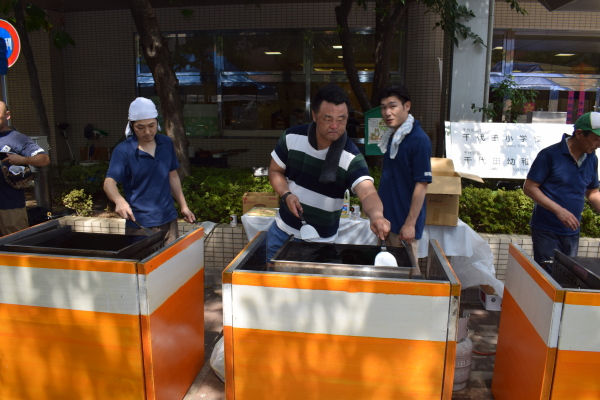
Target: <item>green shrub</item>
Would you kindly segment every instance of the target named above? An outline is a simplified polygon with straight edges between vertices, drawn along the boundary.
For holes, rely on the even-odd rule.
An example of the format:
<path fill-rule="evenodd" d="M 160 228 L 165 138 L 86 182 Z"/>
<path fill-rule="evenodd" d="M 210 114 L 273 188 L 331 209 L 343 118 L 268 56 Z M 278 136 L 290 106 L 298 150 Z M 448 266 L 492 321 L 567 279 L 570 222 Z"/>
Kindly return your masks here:
<path fill-rule="evenodd" d="M 468 186 L 463 189 L 459 205 L 459 218 L 477 232 L 484 233 L 497 233 L 530 235 L 529 223 L 533 209 L 534 202 L 519 189 L 515 190 L 493 190 L 486 188 L 479 188 Z M 582 216 L 580 237 L 600 238 L 600 216 L 586 200 Z"/>
<path fill-rule="evenodd" d="M 229 216 L 233 214 L 242 215 L 242 197 L 245 192 L 274 192 L 267 177 L 254 177 L 252 168 L 229 169 L 194 167 L 191 175 L 185 178 L 182 183 L 183 189 L 187 204 L 190 209 L 199 221 L 209 221 L 225 223 L 229 221 Z"/>
<path fill-rule="evenodd" d="M 252 168 L 230 169 L 199 167 L 192 167 L 192 174 L 184 179 L 182 183 L 183 190 L 188 206 L 199 221 L 207 221 L 227 223 L 231 214 L 242 215 L 242 197 L 245 192 L 274 192 L 267 177 L 254 177 Z M 459 204 L 459 218 L 476 231 L 481 233 L 530 234 L 529 222 L 533 208 L 533 202 L 520 188 L 515 190 L 497 189 L 502 187 L 518 186 L 522 181 L 504 181 L 486 180 L 486 184 L 472 184 L 463 188 Z M 58 197 L 62 199 L 68 196 L 68 201 L 81 203 L 80 212 L 72 202 L 65 206 L 74 209 L 79 213 L 91 211 L 91 196 L 84 193 L 89 193 L 96 198 L 104 195 L 102 187 L 108 164 L 99 163 L 88 167 L 77 165 L 61 170 L 55 180 L 55 191 L 62 194 Z M 600 216 L 586 201 L 581 221 L 581 237 L 600 237 Z M 374 166 L 369 170 L 375 182 L 375 187 L 379 186 L 382 171 Z M 358 198 L 354 196 L 351 200 L 351 204 L 359 204 Z"/>
<path fill-rule="evenodd" d="M 477 232 L 486 233 L 529 234 L 529 221 L 533 207 L 533 203 L 531 199 L 525 195 L 521 189 L 511 191 L 507 190 L 493 190 L 486 188 L 477 188 L 469 186 L 463 189 L 459 204 L 459 218 Z"/>
<path fill-rule="evenodd" d="M 104 195 L 103 188 L 103 184 L 108 168 L 109 163 L 103 162 L 93 163 L 88 166 L 83 166 L 78 164 L 60 169 L 53 180 L 54 192 L 61 198 L 65 195 L 76 189 L 82 189 L 87 193 L 94 197 L 100 195 Z"/>
<path fill-rule="evenodd" d="M 596 212 L 593 209 L 587 200 L 586 200 L 582 214 L 581 229 L 580 236 L 583 237 L 596 238 L 600 238 L 600 215 Z"/>
<path fill-rule="evenodd" d="M 87 195 L 83 189 L 78 190 L 76 189 L 62 197 L 62 201 L 65 207 L 75 210 L 76 214 L 79 216 L 86 216 L 91 214 L 93 203 L 91 195 Z"/>

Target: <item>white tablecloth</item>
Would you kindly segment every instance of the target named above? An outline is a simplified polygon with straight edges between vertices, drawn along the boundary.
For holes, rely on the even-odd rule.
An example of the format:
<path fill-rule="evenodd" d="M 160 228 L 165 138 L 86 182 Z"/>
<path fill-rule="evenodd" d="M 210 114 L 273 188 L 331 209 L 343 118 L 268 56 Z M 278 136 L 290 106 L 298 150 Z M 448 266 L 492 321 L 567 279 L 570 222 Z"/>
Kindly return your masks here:
<path fill-rule="evenodd" d="M 353 244 L 374 245 L 378 244 L 377 236 L 370 230 L 370 220 L 361 218 L 356 220 L 348 218 L 340 218 L 340 226 L 338 230 L 338 239 L 335 243 L 346 244 Z M 258 232 L 267 230 L 274 221 L 274 217 L 256 216 L 251 216 L 245 213 L 241 218 L 248 240 L 252 240 Z"/>
<path fill-rule="evenodd" d="M 461 283 L 462 290 L 484 284 L 493 286 L 498 294 L 502 296 L 504 284 L 495 277 L 495 271 L 493 263 L 494 256 L 488 243 L 467 225 L 459 219 L 458 226 L 444 226 L 426 225 L 422 237 L 419 243 L 418 258 L 427 257 L 429 240 L 433 238 L 437 241 L 449 260 Z M 356 220 L 343 217 L 340 221 L 337 243 L 347 244 L 378 245 L 378 239 L 370 229 L 370 220 L 360 218 Z M 248 240 L 252 240 L 259 231 L 266 231 L 274 221 L 274 217 L 258 216 L 251 216 L 245 213 L 241 218 Z"/>

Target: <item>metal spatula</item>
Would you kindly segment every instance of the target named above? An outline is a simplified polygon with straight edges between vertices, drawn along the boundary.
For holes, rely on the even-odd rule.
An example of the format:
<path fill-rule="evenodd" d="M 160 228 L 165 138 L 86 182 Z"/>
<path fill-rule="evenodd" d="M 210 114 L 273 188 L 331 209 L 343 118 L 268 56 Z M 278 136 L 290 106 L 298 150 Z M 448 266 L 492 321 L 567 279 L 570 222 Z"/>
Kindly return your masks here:
<path fill-rule="evenodd" d="M 132 220 L 133 223 L 137 225 L 140 229 L 143 229 L 146 236 L 149 236 L 153 234 L 155 232 L 149 228 L 147 228 L 143 226 L 138 222 L 134 220 Z"/>
<path fill-rule="evenodd" d="M 385 240 L 380 240 L 381 247 L 381 251 L 376 255 L 374 263 L 375 266 L 389 266 L 396 267 L 398 266 L 396 258 L 392 254 L 388 252 L 385 244 Z"/>
<path fill-rule="evenodd" d="M 307 224 L 304 218 L 302 213 L 299 213 L 300 218 L 302 222 L 302 226 L 300 230 L 300 235 L 302 240 L 310 241 L 316 238 L 320 237 L 318 233 L 314 227 L 310 225 Z"/>

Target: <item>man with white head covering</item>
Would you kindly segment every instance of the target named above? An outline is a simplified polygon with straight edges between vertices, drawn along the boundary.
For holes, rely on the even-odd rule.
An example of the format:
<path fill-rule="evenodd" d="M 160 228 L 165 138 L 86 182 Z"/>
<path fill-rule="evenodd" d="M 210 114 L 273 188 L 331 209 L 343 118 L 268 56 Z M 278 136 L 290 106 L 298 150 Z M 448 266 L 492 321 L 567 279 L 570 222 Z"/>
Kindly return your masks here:
<path fill-rule="evenodd" d="M 139 96 L 130 104 L 128 122 L 125 132 L 127 138 L 114 149 L 104 184 L 104 189 L 110 200 L 115 203 L 115 212 L 127 220 L 126 233 L 131 234 L 140 233 L 139 227 L 130 221 L 137 221 L 141 226 L 165 232 L 165 244 L 169 243 L 178 237 L 177 212 L 174 205 L 173 198 L 178 202 L 185 221 L 191 223 L 195 221 L 195 216 L 187 206 L 177 171 L 180 165 L 176 157 L 172 140 L 166 135 L 157 135 L 157 130 L 161 130 L 157 119 L 158 113 L 153 101 Z M 118 192 L 117 183 L 121 183 L 125 194 L 125 198 Z"/>

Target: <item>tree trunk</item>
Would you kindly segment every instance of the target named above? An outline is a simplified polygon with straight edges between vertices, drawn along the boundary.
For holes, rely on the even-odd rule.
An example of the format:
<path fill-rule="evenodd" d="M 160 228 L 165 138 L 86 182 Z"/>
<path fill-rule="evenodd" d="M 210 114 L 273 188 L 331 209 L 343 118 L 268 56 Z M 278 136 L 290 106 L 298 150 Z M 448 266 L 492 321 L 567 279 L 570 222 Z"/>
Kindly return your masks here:
<path fill-rule="evenodd" d="M 373 57 L 375 66 L 371 98 L 370 101 L 360 82 L 355 61 L 351 35 L 348 24 L 348 16 L 354 0 L 342 0 L 339 6 L 335 7 L 336 19 L 338 24 L 340 41 L 342 46 L 343 61 L 351 87 L 363 111 L 366 112 L 377 105 L 378 95 L 381 89 L 388 85 L 390 74 L 390 65 L 394 36 L 407 7 L 402 1 L 394 0 L 376 0 L 376 22 Z M 413 2 L 406 0 L 405 3 Z"/>
<path fill-rule="evenodd" d="M 358 76 L 358 72 L 354 57 L 351 35 L 348 24 L 348 16 L 354 0 L 342 0 L 339 6 L 335 7 L 336 20 L 338 24 L 340 41 L 342 45 L 343 64 L 346 70 L 348 79 L 351 87 L 358 101 L 363 112 L 365 112 L 372 108 L 369 102 L 367 95 L 362 86 Z"/>
<path fill-rule="evenodd" d="M 128 0 L 129 5 L 133 19 L 140 37 L 140 43 L 146 61 L 153 75 L 156 91 L 159 96 L 166 134 L 173 139 L 176 154 L 181 166 L 178 172 L 182 178 L 190 174 L 190 167 L 188 151 L 188 141 L 186 137 L 183 115 L 183 108 L 179 94 L 179 83 L 171 64 L 171 59 L 167 43 L 161 31 L 153 9 L 148 0 Z"/>
<path fill-rule="evenodd" d="M 25 58 L 30 87 L 31 97 L 33 101 L 40 131 L 37 135 L 49 137 L 51 133 L 43 99 L 40 84 L 33 54 L 27 31 L 25 28 L 25 18 L 22 1 L 19 0 L 14 3 L 15 28 L 19 36 L 21 44 L 21 51 Z"/>
<path fill-rule="evenodd" d="M 379 92 L 389 84 L 390 76 L 390 66 L 394 37 L 402 18 L 406 11 L 409 1 L 403 2 L 395 0 L 376 0 L 376 6 L 378 10 L 384 10 L 376 13 L 375 43 L 374 50 L 374 57 L 375 67 L 373 81 L 373 87 L 371 99 L 371 104 L 373 107 L 377 106 Z"/>

